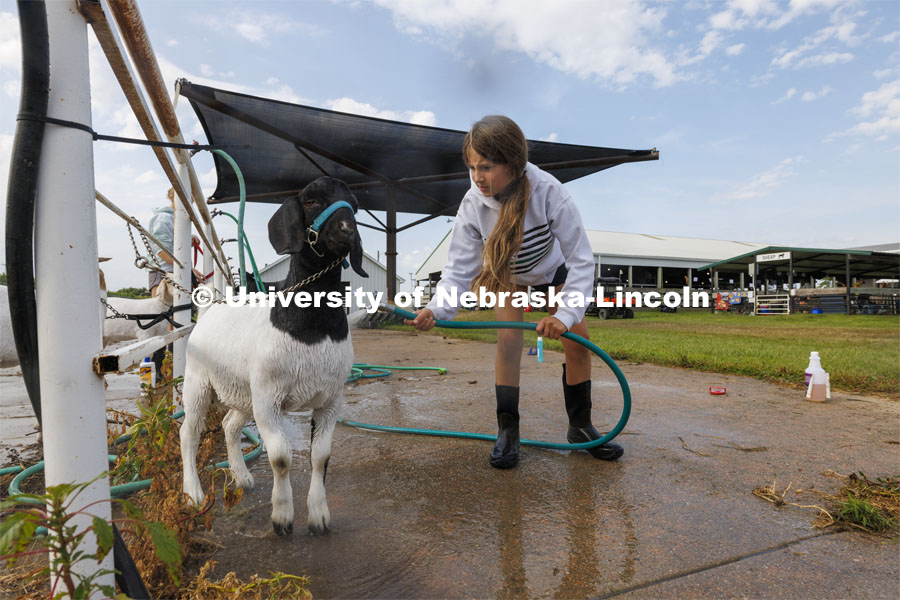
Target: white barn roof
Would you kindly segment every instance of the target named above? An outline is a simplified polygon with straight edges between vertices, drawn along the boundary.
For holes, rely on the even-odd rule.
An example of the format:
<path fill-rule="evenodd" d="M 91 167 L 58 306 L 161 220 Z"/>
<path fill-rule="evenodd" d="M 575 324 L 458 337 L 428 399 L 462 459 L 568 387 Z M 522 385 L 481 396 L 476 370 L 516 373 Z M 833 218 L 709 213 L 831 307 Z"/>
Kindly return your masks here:
<path fill-rule="evenodd" d="M 585 230 L 594 255 L 601 264 L 615 264 L 641 266 L 656 266 L 693 268 L 770 246 L 772 244 L 725 240 L 590 230 Z M 419 268 L 415 275 L 417 279 L 427 279 L 430 273 L 441 271 L 448 260 L 449 232 Z"/>

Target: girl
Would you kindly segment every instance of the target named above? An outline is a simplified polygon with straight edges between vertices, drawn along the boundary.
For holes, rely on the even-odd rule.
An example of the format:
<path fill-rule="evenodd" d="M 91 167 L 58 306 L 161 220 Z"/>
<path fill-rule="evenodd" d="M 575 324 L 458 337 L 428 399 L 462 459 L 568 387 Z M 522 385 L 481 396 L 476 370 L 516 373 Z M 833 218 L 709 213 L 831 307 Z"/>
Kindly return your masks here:
<path fill-rule="evenodd" d="M 463 140 L 463 156 L 473 184 L 462 200 L 451 235 L 449 258 L 437 288 L 456 288 L 458 293 L 483 287 L 492 292 L 526 291 L 528 286 L 541 290 L 550 286 L 588 298 L 593 296 L 594 257 L 574 202 L 558 180 L 529 162 L 527 142 L 518 125 L 508 117 L 491 115 L 476 122 Z M 490 454 L 490 465 L 502 469 L 514 467 L 519 459 L 519 379 L 523 340 L 522 330 L 499 329 L 495 362 L 498 438 Z M 588 349 L 568 339 L 562 339 L 566 362 L 563 366 L 563 391 L 569 422 L 567 438 L 571 444 L 596 440 L 602 435 L 591 425 L 591 357 Z M 537 324 L 537 335 L 558 340 L 567 330 L 588 339 L 588 329 L 584 319 L 584 308 L 571 308 L 566 301 L 563 306 L 549 308 L 550 315 Z M 435 319 L 452 319 L 458 307 L 440 306 L 436 297 L 407 324 L 425 332 L 435 326 Z M 611 442 L 589 450 L 594 457 L 614 461 L 624 453 L 619 443 Z M 497 321 L 522 321 L 524 310 L 508 303 L 495 309 Z"/>

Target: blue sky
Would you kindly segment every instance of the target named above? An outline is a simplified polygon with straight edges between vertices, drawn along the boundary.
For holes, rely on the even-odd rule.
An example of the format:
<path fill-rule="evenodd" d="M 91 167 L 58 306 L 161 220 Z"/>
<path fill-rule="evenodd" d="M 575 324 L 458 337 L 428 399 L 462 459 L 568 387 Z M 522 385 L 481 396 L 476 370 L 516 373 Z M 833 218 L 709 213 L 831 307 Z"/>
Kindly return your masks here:
<path fill-rule="evenodd" d="M 298 103 L 462 130 L 485 114 L 502 113 L 515 119 L 529 138 L 634 149 L 659 148 L 661 161 L 623 165 L 568 184 L 588 229 L 724 239 L 810 247 L 847 247 L 900 241 L 900 3 L 893 1 L 792 0 L 535 2 L 440 0 L 187 2 L 157 0 L 138 4 L 170 90 L 176 78 Z M 99 142 L 94 144 L 96 189 L 146 224 L 153 207 L 163 204 L 167 181 L 149 149 Z M 0 186 L 5 190 L 21 75 L 19 37 L 15 2 L 0 0 Z M 112 135 L 140 136 L 140 131 L 90 31 L 93 129 Z M 123 224 L 98 205 L 99 254 L 115 258 L 104 265 L 110 288 L 146 285 L 146 276 L 131 267 L 133 256 Z M 451 226 L 444 217 L 402 233 L 398 240 L 398 273 L 406 279 Z M 247 230 L 259 264 L 276 258 L 267 241 L 266 224 L 276 206 L 249 205 Z M 186 138 L 206 142 L 187 102 L 181 99 L 178 112 Z M 211 159 L 202 152 L 194 160 L 207 196 L 215 189 Z M 384 235 L 364 228 L 363 244 L 372 256 L 385 252 Z M 234 237 L 234 224 L 216 219 L 220 237 Z M 399 216 L 401 226 L 417 217 Z"/>

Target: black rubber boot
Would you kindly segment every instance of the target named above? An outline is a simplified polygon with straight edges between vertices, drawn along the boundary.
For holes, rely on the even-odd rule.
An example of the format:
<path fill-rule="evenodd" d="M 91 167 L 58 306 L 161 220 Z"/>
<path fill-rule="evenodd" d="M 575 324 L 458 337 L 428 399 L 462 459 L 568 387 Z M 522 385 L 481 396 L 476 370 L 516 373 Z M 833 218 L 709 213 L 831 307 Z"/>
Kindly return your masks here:
<path fill-rule="evenodd" d="M 569 426 L 567 434 L 567 441 L 572 444 L 589 442 L 601 438 L 602 434 L 594 428 L 591 422 L 591 381 L 589 380 L 573 385 L 566 384 L 566 366 L 564 362 L 562 379 L 566 409 L 569 419 Z M 587 450 L 593 457 L 604 460 L 615 460 L 622 456 L 624 451 L 621 445 L 615 442 L 609 442 Z"/>
<path fill-rule="evenodd" d="M 518 410 L 519 396 L 519 387 L 495 385 L 497 404 L 498 438 L 490 454 L 490 465 L 499 469 L 508 469 L 517 465 L 519 458 L 519 414 Z"/>

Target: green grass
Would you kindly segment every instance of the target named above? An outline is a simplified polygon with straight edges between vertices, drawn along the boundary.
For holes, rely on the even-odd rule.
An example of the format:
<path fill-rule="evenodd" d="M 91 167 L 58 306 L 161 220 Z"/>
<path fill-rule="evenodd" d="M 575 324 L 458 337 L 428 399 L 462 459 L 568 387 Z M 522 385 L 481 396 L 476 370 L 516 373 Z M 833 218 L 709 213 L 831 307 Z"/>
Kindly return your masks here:
<path fill-rule="evenodd" d="M 871 532 L 881 532 L 896 526 L 894 521 L 866 499 L 855 496 L 852 492 L 848 491 L 844 500 L 840 502 L 834 515 L 835 520 L 847 523 Z"/>
<path fill-rule="evenodd" d="M 731 374 L 746 375 L 769 381 L 802 385 L 810 351 L 819 351 L 824 369 L 830 373 L 833 390 L 884 395 L 900 399 L 900 316 L 802 315 L 745 316 L 730 314 L 714 314 L 704 311 L 682 311 L 674 314 L 643 310 L 635 312 L 635 319 L 612 319 L 604 321 L 594 317 L 587 317 L 591 340 L 617 361 L 627 360 Z M 489 330 L 461 330 L 443 329 L 438 331 L 445 336 L 489 342 L 496 341 L 496 332 Z M 493 311 L 460 311 L 456 321 L 495 321 Z M 562 350 L 560 342 L 544 339 L 545 350 Z M 525 313 L 526 321 L 538 321 L 548 313 Z M 535 333 L 525 332 L 526 347 L 535 345 Z"/>

